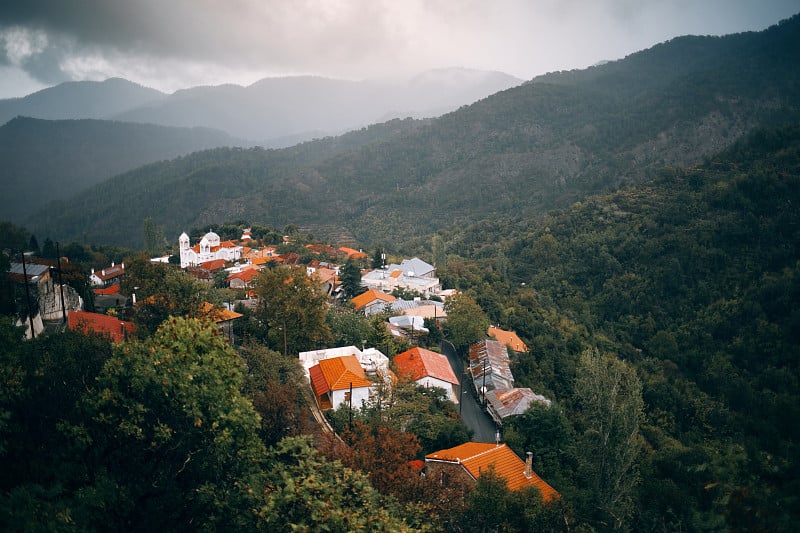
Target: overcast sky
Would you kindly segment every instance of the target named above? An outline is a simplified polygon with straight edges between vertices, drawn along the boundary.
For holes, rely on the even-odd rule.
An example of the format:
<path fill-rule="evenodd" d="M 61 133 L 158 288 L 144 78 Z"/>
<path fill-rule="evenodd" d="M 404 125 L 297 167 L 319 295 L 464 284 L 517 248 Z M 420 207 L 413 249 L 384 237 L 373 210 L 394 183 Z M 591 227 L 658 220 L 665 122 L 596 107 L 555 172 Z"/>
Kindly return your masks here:
<path fill-rule="evenodd" d="M 305 74 L 351 79 L 409 75 L 433 68 L 458 67 L 502 71 L 526 80 L 552 70 L 583 68 L 604 60 L 616 59 L 680 35 L 719 35 L 765 28 L 800 11 L 800 0 L 217 0 L 0 0 L 0 98 L 19 96 L 68 80 L 99 80 L 118 76 L 167 92 L 191 86 L 227 83 L 246 85 L 265 77 Z"/>

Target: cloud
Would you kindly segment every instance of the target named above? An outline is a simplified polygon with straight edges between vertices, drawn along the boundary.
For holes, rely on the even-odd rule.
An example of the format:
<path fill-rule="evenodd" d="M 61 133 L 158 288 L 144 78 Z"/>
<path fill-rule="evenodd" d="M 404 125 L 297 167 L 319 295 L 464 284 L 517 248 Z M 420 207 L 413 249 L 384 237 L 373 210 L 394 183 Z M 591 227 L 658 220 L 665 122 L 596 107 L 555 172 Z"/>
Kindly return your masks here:
<path fill-rule="evenodd" d="M 762 28 L 794 13 L 796 0 L 706 0 L 699 2 L 692 0 L 451 0 L 161 0 L 0 0 L 0 65 L 11 65 L 48 84 L 63 79 L 99 79 L 116 75 L 166 90 L 199 83 L 250 82 L 269 75 L 316 74 L 333 77 L 358 78 L 418 72 L 429 68 L 455 66 L 501 70 L 526 79 L 546 71 L 587 66 L 602 59 L 615 59 L 672 37 L 688 33 L 720 33 Z"/>

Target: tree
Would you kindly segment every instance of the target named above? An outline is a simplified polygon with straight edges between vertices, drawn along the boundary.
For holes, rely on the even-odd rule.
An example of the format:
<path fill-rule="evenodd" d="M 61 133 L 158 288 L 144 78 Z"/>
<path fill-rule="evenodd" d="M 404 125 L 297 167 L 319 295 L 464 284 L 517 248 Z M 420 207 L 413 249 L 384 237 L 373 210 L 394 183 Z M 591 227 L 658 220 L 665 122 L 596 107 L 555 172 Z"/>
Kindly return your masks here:
<path fill-rule="evenodd" d="M 238 351 L 246 363 L 242 392 L 244 396 L 251 400 L 261 419 L 259 435 L 266 446 L 272 446 L 286 436 L 294 436 L 311 431 L 311 422 L 308 416 L 308 406 L 303 392 L 308 386 L 298 359 L 284 357 L 279 353 L 254 343 L 248 343 Z"/>
<path fill-rule="evenodd" d="M 128 294 L 136 294 L 137 302 L 134 311 L 134 319 L 142 335 L 147 335 L 155 331 L 161 323 L 170 316 L 183 317 L 200 317 L 203 302 L 207 299 L 207 286 L 174 267 L 160 263 L 152 263 L 146 255 L 140 254 L 126 266 L 126 276 L 122 283 L 122 290 Z"/>
<path fill-rule="evenodd" d="M 164 249 L 166 241 L 164 234 L 163 227 L 155 224 L 151 217 L 146 217 L 143 224 L 144 246 L 145 249 L 149 254 L 154 255 L 161 254 Z"/>
<path fill-rule="evenodd" d="M 49 259 L 55 259 L 57 254 L 55 245 L 53 241 L 48 237 L 47 237 L 44 242 L 41 253 L 41 257 Z"/>
<path fill-rule="evenodd" d="M 118 346 L 98 378 L 96 391 L 85 400 L 86 424 L 73 429 L 86 445 L 84 456 L 88 462 L 90 485 L 82 490 L 110 500 L 99 506 L 103 513 L 101 524 L 108 529 L 171 530 L 209 529 L 238 530 L 254 529 L 260 491 L 258 478 L 266 449 L 258 437 L 259 418 L 250 402 L 239 393 L 242 383 L 242 363 L 217 328 L 211 322 L 173 317 L 162 325 L 150 339 Z M 118 487 L 113 496 L 104 493 L 107 486 Z"/>
<path fill-rule="evenodd" d="M 257 316 L 268 329 L 267 338 L 270 347 L 285 354 L 294 354 L 317 347 L 331 338 L 331 333 L 325 321 L 327 298 L 320 285 L 307 275 L 304 268 L 290 265 L 283 265 L 262 272 L 257 278 L 256 293 L 259 299 Z"/>
<path fill-rule="evenodd" d="M 373 253 L 371 260 L 371 265 L 370 265 L 372 269 L 377 269 L 382 268 L 385 264 L 385 250 L 379 247 L 378 246 Z"/>
<path fill-rule="evenodd" d="M 348 259 L 341 269 L 340 272 L 340 279 L 342 284 L 342 288 L 346 297 L 350 299 L 365 291 L 361 284 L 361 271 L 352 259 Z"/>
<path fill-rule="evenodd" d="M 445 324 L 446 338 L 455 346 L 458 351 L 463 353 L 471 344 L 485 338 L 489 323 L 488 319 L 481 308 L 471 296 L 465 293 L 457 293 L 447 299 L 444 306 L 447 317 Z"/>
<path fill-rule="evenodd" d="M 576 378 L 574 397 L 579 414 L 578 435 L 575 448 L 578 461 L 580 481 L 585 489 L 579 503 L 579 510 L 589 522 L 597 526 L 616 529 L 624 528 L 636 509 L 634 489 L 639 481 L 639 464 L 642 448 L 642 438 L 639 432 L 639 427 L 643 417 L 642 385 L 635 369 L 613 355 L 602 354 L 595 349 L 587 349 L 581 356 Z"/>
<path fill-rule="evenodd" d="M 366 475 L 343 466 L 338 462 L 327 461 L 312 445 L 309 437 L 290 437 L 281 441 L 270 454 L 270 465 L 264 503 L 258 510 L 262 528 L 269 531 L 412 531 L 399 516 L 398 512 L 370 484 Z"/>
<path fill-rule="evenodd" d="M 339 307 L 331 307 L 327 312 L 326 320 L 332 335 L 332 341 L 335 345 L 340 346 L 352 345 L 361 347 L 362 344 L 371 339 L 372 331 L 370 319 L 363 314 L 355 312 L 347 308 Z"/>

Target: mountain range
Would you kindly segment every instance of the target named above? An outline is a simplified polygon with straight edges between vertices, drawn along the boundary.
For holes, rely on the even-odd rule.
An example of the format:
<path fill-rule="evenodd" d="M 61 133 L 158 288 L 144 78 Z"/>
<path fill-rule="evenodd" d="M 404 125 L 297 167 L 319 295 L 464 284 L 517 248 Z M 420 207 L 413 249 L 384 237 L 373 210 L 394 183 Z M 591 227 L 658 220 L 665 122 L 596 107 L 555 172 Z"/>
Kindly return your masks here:
<path fill-rule="evenodd" d="M 269 147 L 288 146 L 304 140 L 336 134 L 393 118 L 437 116 L 504 89 L 521 84 L 523 80 L 502 73 L 453 68 L 429 71 L 410 79 L 349 81 L 310 76 L 266 78 L 246 87 L 231 84 L 190 88 L 167 94 L 118 78 L 97 82 L 86 81 L 64 83 L 21 98 L 0 100 L 0 124 L 16 116 L 25 116 L 50 120 L 91 118 L 182 127 L 202 127 L 222 130 L 233 136 Z"/>
<path fill-rule="evenodd" d="M 534 217 L 549 209 L 567 205 L 588 195 L 656 178 L 671 167 L 690 167 L 721 151 L 754 130 L 796 123 L 800 117 L 800 17 L 796 16 L 766 30 L 719 37 L 680 37 L 621 59 L 579 71 L 550 73 L 431 120 L 395 120 L 338 137 L 309 142 L 283 150 L 245 149 L 216 149 L 122 174 L 85 193 L 52 206 L 28 221 L 38 234 L 72 240 L 82 235 L 93 242 L 140 246 L 142 221 L 148 217 L 164 227 L 166 235 L 177 235 L 185 229 L 234 219 L 276 225 L 295 222 L 319 235 L 364 243 L 387 242 L 492 218 Z M 98 227 L 95 220 L 114 220 Z"/>

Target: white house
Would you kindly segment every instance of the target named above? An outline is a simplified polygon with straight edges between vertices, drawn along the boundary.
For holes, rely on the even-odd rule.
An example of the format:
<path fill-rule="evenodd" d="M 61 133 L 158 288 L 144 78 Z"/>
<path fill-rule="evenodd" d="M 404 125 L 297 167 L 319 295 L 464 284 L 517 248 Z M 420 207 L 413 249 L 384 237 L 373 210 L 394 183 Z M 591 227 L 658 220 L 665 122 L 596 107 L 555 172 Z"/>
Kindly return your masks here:
<path fill-rule="evenodd" d="M 415 347 L 394 357 L 393 361 L 398 375 L 406 377 L 422 387 L 438 387 L 445 391 L 448 399 L 454 403 L 459 403 L 459 382 L 446 356 L 423 348 Z"/>
<path fill-rule="evenodd" d="M 388 293 L 398 288 L 416 292 L 426 297 L 438 293 L 441 289 L 440 281 L 435 275 L 435 267 L 417 258 L 403 260 L 400 264 L 392 264 L 384 268 L 374 270 L 362 276 L 362 285 L 370 289 L 376 289 Z"/>
<path fill-rule="evenodd" d="M 309 368 L 310 384 L 320 409 L 337 409 L 343 404 L 355 408 L 359 408 L 369 400 L 372 388 L 372 382 L 368 380 L 364 370 L 355 355 L 323 359 L 317 364 Z"/>
<path fill-rule="evenodd" d="M 188 266 L 197 266 L 205 262 L 220 259 L 227 261 L 237 261 L 241 258 L 243 247 L 231 241 L 220 241 L 220 236 L 213 232 L 206 233 L 197 245 L 190 246 L 190 239 L 184 231 L 179 238 L 179 244 L 181 264 L 181 268 L 185 268 Z"/>

